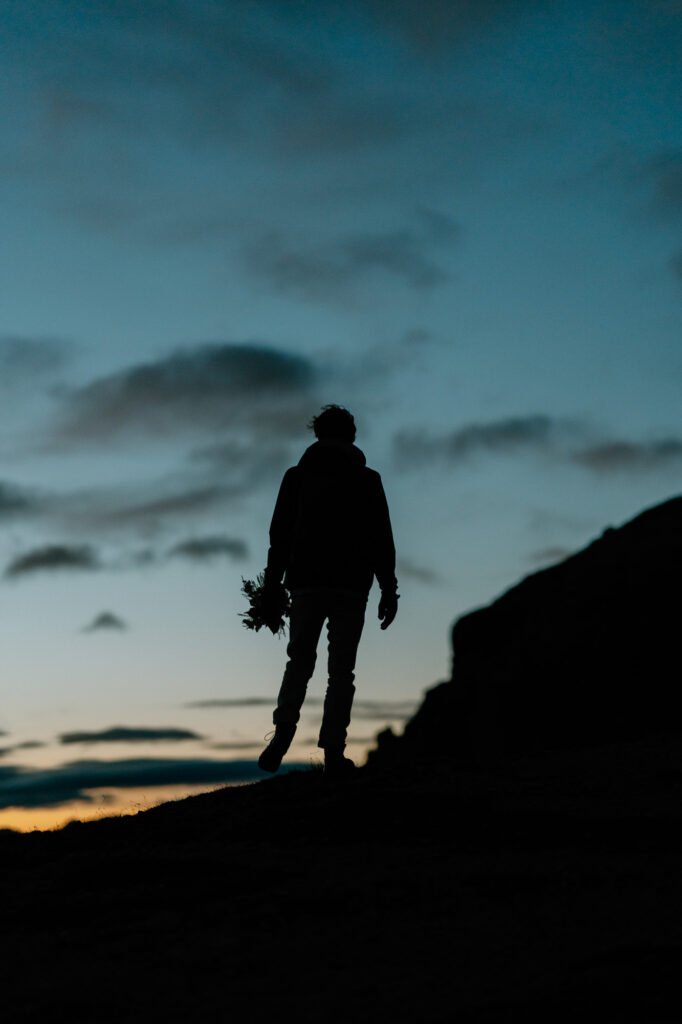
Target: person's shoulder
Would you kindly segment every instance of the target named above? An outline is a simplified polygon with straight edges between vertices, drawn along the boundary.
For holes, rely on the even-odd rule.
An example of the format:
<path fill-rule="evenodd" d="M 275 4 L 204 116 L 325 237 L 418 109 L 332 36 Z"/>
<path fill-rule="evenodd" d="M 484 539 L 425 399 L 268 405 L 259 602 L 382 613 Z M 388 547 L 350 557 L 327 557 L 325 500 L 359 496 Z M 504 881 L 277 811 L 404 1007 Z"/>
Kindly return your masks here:
<path fill-rule="evenodd" d="M 282 478 L 280 489 L 287 489 L 296 484 L 300 474 L 300 470 L 298 466 L 292 466 L 286 470 Z"/>

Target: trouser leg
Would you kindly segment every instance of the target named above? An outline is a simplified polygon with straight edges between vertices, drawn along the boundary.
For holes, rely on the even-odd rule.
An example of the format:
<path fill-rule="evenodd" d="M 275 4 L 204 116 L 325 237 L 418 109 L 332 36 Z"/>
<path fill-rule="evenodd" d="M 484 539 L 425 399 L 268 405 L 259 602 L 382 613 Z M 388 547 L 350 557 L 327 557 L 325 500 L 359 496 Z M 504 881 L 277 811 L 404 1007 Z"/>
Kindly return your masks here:
<path fill-rule="evenodd" d="M 325 697 L 322 724 L 318 742 L 318 746 L 327 750 L 334 749 L 342 750 L 345 744 L 355 690 L 354 683 L 354 671 L 358 647 L 363 628 L 366 602 L 360 598 L 342 597 L 334 600 L 329 609 L 328 624 L 328 684 Z"/>
<path fill-rule="evenodd" d="M 290 615 L 290 629 L 287 650 L 288 659 L 273 716 L 274 724 L 296 724 L 299 719 L 301 707 L 305 698 L 308 683 L 313 673 L 316 661 L 316 650 L 325 616 L 325 612 L 320 603 L 309 595 L 293 595 Z"/>

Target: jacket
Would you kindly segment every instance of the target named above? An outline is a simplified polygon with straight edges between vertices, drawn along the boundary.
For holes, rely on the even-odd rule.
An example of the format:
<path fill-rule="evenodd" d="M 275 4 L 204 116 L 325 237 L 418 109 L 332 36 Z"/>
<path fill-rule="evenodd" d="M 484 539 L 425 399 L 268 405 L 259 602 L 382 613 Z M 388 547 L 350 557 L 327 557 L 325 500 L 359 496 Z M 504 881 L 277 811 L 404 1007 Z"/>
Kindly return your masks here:
<path fill-rule="evenodd" d="M 323 440 L 310 445 L 296 466 L 287 470 L 282 481 L 271 523 L 266 578 L 279 582 L 283 579 L 289 590 L 329 589 L 350 591 L 367 597 L 375 575 L 382 590 L 393 591 L 397 586 L 395 575 L 395 550 L 387 502 L 379 473 L 368 468 L 362 451 L 350 442 Z"/>

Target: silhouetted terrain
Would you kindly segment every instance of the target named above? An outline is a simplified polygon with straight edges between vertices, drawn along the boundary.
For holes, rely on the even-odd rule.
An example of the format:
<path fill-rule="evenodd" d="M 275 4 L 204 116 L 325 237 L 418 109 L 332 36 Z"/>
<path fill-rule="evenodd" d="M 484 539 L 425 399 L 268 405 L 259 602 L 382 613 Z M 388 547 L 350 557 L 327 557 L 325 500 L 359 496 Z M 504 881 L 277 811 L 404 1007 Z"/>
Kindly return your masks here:
<path fill-rule="evenodd" d="M 483 764 L 536 750 L 580 747 L 679 731 L 682 720 L 682 689 L 680 685 L 680 622 L 682 583 L 682 497 L 677 497 L 644 512 L 618 529 L 608 528 L 597 541 L 560 563 L 529 576 L 488 606 L 461 617 L 453 626 L 453 678 L 429 691 L 424 702 L 399 739 L 387 732 L 380 739 L 376 763 L 443 758 L 466 764 Z"/>
<path fill-rule="evenodd" d="M 3 872 L 4 1008 L 9 1020 L 132 1021 L 370 1021 L 573 1022 L 589 1015 L 605 1021 L 671 1022 L 682 1019 L 679 965 L 682 952 L 682 756 L 674 690 L 679 671 L 675 663 L 661 680 L 660 650 L 673 650 L 678 619 L 652 586 L 674 580 L 681 500 L 650 511 L 561 565 L 529 578 L 489 608 L 465 617 L 455 626 L 456 677 L 487 682 L 486 669 L 511 665 L 521 685 L 526 676 L 511 657 L 527 651 L 528 681 L 504 710 L 522 724 L 525 708 L 540 726 L 542 743 L 531 743 L 536 728 L 526 728 L 517 746 L 536 749 L 505 760 L 470 745 L 468 762 L 454 750 L 457 721 L 435 728 L 432 715 L 445 687 L 432 692 L 401 738 L 386 741 L 371 765 L 346 781 L 328 782 L 319 771 L 298 772 L 161 806 L 138 816 L 72 825 L 57 833 L 0 833 Z M 629 713 L 607 716 L 607 692 L 614 701 L 629 659 L 611 651 L 618 672 L 604 675 L 608 643 L 616 638 L 633 658 L 625 689 Z M 548 699 L 538 707 L 531 700 L 550 665 L 556 694 L 569 705 L 570 729 Z M 592 666 L 575 685 L 585 716 L 571 710 L 566 666 Z M 631 689 L 649 651 L 648 670 L 639 694 L 642 729 L 636 730 Z M 450 746 L 426 757 L 426 729 Z M 626 615 L 625 588 L 637 603 L 618 632 L 618 615 Z M 595 713 L 599 728 L 588 724 L 573 744 L 572 733 Z M 503 735 L 510 737 L 515 723 L 497 718 Z M 606 619 L 594 620 L 600 598 Z M 530 615 L 535 594 L 541 607 Z"/>

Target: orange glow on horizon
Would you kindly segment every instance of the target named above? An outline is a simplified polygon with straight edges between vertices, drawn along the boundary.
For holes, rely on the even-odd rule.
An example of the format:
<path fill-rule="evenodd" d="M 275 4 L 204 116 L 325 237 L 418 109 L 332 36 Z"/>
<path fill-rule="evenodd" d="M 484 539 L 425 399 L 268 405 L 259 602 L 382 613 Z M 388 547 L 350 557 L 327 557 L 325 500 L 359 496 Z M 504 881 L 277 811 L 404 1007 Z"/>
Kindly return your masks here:
<path fill-rule="evenodd" d="M 91 800 L 76 800 L 56 807 L 10 808 L 0 810 L 0 829 L 11 829 L 22 832 L 43 831 L 60 829 L 73 821 L 86 821 L 119 816 L 131 816 L 167 802 L 224 788 L 224 784 L 187 784 L 152 787 L 98 790 L 88 790 Z M 242 785 L 250 783 L 232 783 L 231 785 Z"/>

